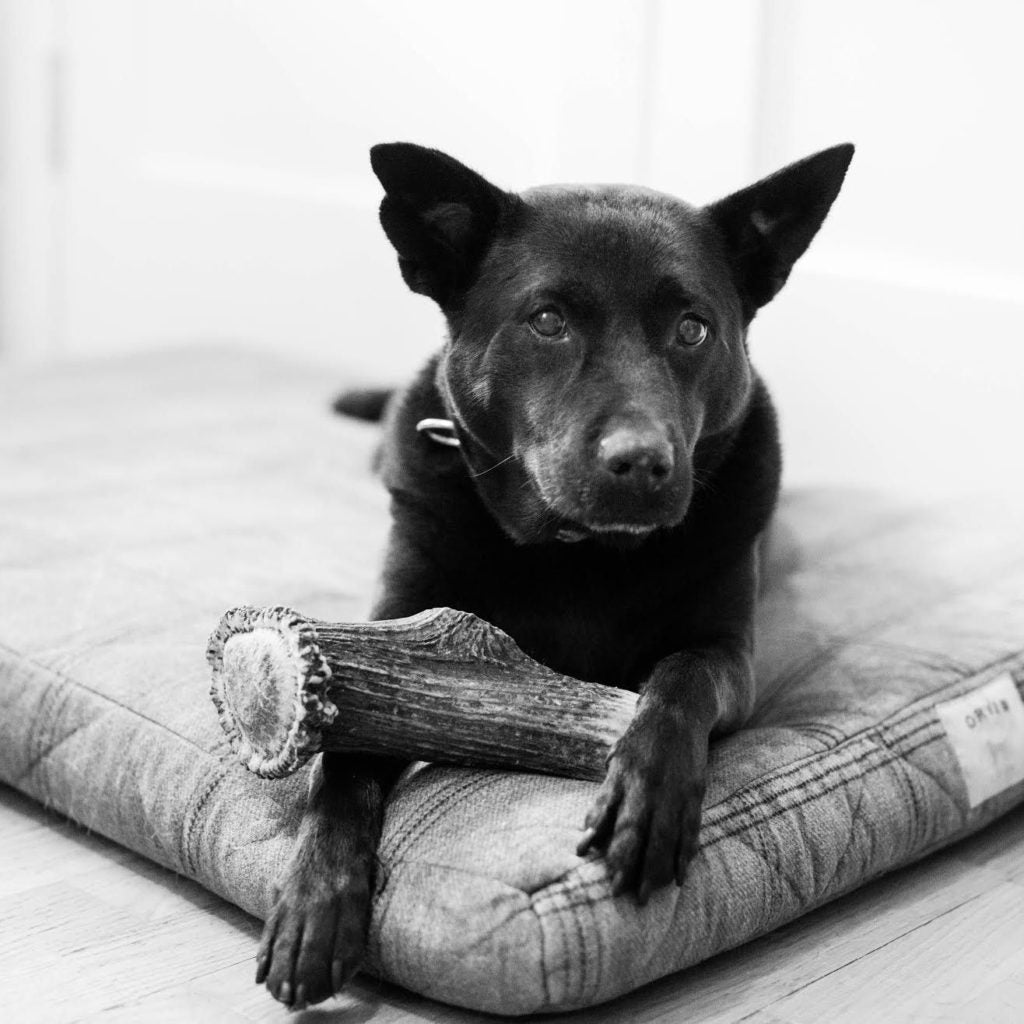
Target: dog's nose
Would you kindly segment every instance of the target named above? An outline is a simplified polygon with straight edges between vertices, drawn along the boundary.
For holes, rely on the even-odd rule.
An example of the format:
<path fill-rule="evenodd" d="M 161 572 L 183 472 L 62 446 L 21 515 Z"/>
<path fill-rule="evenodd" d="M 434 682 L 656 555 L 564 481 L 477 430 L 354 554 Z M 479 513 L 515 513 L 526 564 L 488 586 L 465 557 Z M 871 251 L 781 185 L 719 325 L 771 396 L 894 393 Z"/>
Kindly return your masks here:
<path fill-rule="evenodd" d="M 675 462 L 673 450 L 668 438 L 653 426 L 617 426 L 601 438 L 598 445 L 598 460 L 602 468 L 623 484 L 644 490 L 655 490 L 670 479 Z"/>

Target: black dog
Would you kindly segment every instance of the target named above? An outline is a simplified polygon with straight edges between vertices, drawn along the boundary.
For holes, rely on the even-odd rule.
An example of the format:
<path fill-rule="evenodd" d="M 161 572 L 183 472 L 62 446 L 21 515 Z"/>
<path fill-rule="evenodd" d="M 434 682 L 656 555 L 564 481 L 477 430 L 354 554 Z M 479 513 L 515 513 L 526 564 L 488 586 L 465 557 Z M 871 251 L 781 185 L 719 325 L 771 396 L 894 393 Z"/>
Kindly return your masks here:
<path fill-rule="evenodd" d="M 640 901 L 671 880 L 681 884 L 697 842 L 709 736 L 739 727 L 754 705 L 751 619 L 757 588 L 757 545 L 776 504 L 781 464 L 775 417 L 768 393 L 748 362 L 746 331 L 757 310 L 776 294 L 819 228 L 839 190 L 854 149 L 845 144 L 812 156 L 708 207 L 696 208 L 662 194 L 628 187 L 550 187 L 509 195 L 445 154 L 407 143 L 375 146 L 371 163 L 386 192 L 379 214 L 409 288 L 435 299 L 448 319 L 451 340 L 389 410 L 381 469 L 392 498 L 393 522 L 377 618 L 401 617 L 441 605 L 472 611 L 508 632 L 528 654 L 563 673 L 639 691 L 638 713 L 611 758 L 578 849 L 602 854 L 615 892 L 633 891 Z M 336 992 L 356 969 L 363 954 L 384 797 L 402 764 L 330 753 L 322 759 L 294 856 L 263 934 L 257 975 L 280 1001 L 299 1008 Z"/>

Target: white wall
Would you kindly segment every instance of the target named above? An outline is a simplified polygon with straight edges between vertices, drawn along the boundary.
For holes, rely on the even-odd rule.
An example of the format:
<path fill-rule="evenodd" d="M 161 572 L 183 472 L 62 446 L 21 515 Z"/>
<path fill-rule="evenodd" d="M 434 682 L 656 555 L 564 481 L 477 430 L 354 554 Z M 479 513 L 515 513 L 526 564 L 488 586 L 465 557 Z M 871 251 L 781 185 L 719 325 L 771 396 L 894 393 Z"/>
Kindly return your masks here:
<path fill-rule="evenodd" d="M 510 188 L 551 180 L 633 180 L 701 201 L 716 197 L 808 152 L 847 138 L 859 145 L 848 183 L 825 229 L 781 296 L 757 318 L 752 347 L 782 406 L 789 480 L 864 483 L 935 495 L 1024 480 L 1018 439 L 1024 436 L 1024 209 L 1015 199 L 1024 170 L 1019 126 L 1024 70 L 1015 50 L 1024 34 L 1024 6 L 1014 0 L 866 0 L 851 5 L 832 0 L 521 0 L 513 6 L 466 0 L 296 0 L 0 0 L 0 351 L 19 358 L 95 355 L 207 339 L 286 350 L 302 358 L 357 365 L 365 378 L 400 380 L 436 343 L 442 329 L 430 303 L 405 291 L 375 217 L 378 190 L 365 155 L 372 142 L 403 137 L 444 148 Z"/>
<path fill-rule="evenodd" d="M 753 349 L 784 411 L 790 480 L 864 480 L 874 485 L 940 497 L 977 489 L 1023 489 L 1024 477 L 1024 208 L 1017 198 L 1024 178 L 1024 145 L 1020 128 L 1024 78 L 1018 43 L 1024 36 L 1024 5 L 1008 0 L 963 3 L 956 0 L 861 0 L 856 4 L 785 0 L 766 5 L 767 60 L 759 122 L 758 171 L 846 136 L 859 146 L 846 186 L 820 237 L 783 292 L 756 323 Z"/>

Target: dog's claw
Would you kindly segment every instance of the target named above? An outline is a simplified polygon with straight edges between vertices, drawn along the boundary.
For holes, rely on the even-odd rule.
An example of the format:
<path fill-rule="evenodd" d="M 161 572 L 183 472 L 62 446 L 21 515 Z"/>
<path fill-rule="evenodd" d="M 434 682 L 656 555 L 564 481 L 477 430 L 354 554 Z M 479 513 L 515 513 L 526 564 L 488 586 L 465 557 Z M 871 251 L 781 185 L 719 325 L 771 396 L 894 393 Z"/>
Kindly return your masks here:
<path fill-rule="evenodd" d="M 577 856 L 584 857 L 592 846 L 596 833 L 595 829 L 589 825 L 589 815 L 587 824 L 586 824 L 584 833 L 577 845 L 576 850 Z"/>
<path fill-rule="evenodd" d="M 692 842 L 683 843 L 677 857 L 674 870 L 674 881 L 677 886 L 682 886 L 687 875 L 690 864 L 698 850 L 698 844 L 695 838 Z"/>
<path fill-rule="evenodd" d="M 335 959 L 332 964 L 331 973 L 332 985 L 335 992 L 340 991 L 344 984 L 345 980 L 345 966 L 344 961 L 340 959 Z"/>

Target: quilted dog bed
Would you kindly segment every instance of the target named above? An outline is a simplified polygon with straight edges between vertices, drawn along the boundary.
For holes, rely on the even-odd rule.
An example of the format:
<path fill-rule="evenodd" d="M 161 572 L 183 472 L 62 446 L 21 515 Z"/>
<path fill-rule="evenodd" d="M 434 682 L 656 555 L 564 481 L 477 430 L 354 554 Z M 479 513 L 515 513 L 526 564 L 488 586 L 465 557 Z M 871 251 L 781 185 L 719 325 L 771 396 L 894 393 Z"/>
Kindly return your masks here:
<path fill-rule="evenodd" d="M 776 578 L 760 610 L 758 671 L 766 694 L 750 727 L 714 745 L 699 855 L 682 890 L 666 888 L 641 909 L 629 897 L 613 898 L 603 863 L 573 853 L 594 783 L 425 765 L 407 775 L 388 806 L 367 969 L 441 1001 L 510 1015 L 596 1004 L 766 932 L 874 878 L 982 827 L 1024 798 L 1024 532 L 1021 517 L 981 502 L 924 513 L 854 493 L 809 492 L 788 495 L 778 516 Z M 326 403 L 346 381 L 262 356 L 196 351 L 34 372 L 8 370 L 0 383 L 0 778 L 98 832 L 198 881 L 257 916 L 266 913 L 271 882 L 287 856 L 304 799 L 304 774 L 274 783 L 257 780 L 232 760 L 208 698 L 207 635 L 229 605 L 288 604 L 314 616 L 342 621 L 366 615 L 386 524 L 386 497 L 369 470 L 376 429 L 330 416 Z"/>

